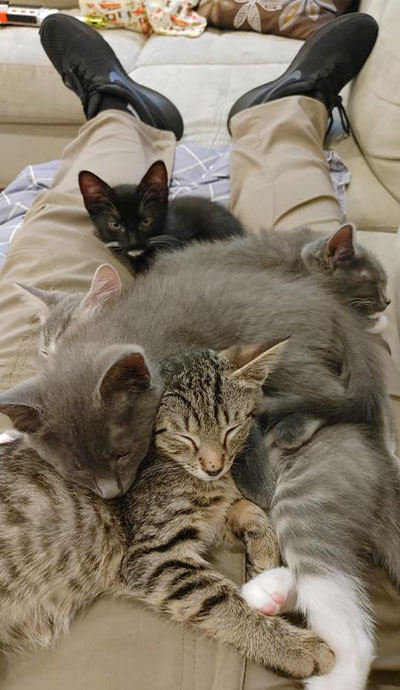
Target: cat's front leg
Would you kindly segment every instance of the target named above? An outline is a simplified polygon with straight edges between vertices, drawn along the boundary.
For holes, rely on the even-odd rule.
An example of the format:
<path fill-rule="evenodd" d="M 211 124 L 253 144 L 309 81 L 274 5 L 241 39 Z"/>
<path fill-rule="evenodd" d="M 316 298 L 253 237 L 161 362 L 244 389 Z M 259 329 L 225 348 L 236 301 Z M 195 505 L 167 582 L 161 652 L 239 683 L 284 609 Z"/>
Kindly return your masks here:
<path fill-rule="evenodd" d="M 259 507 L 247 499 L 241 498 L 233 503 L 228 510 L 227 519 L 227 523 L 229 528 L 235 537 L 244 543 L 246 552 L 246 569 L 247 577 L 252 577 L 261 572 L 270 568 L 274 568 L 280 564 L 280 553 L 276 535 L 269 518 L 265 512 Z"/>
<path fill-rule="evenodd" d="M 278 616 L 268 617 L 257 612 L 246 603 L 233 582 L 213 569 L 211 565 L 198 554 L 195 542 L 192 546 L 182 536 L 178 542 L 175 538 L 170 548 L 162 550 L 141 548 L 132 549 L 124 560 L 121 571 L 121 596 L 133 596 L 175 621 L 193 626 L 197 630 L 215 641 L 230 646 L 247 659 L 297 678 L 304 678 L 314 674 L 325 674 L 332 666 L 334 658 L 328 646 L 310 630 L 297 628 Z"/>

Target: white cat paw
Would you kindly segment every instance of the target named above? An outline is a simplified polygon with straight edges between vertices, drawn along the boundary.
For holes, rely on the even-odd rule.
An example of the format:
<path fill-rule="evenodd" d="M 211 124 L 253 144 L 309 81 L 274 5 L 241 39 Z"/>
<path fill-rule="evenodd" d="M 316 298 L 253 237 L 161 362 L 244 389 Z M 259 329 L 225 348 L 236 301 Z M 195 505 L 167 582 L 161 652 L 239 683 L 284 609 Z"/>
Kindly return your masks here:
<path fill-rule="evenodd" d="M 256 576 L 242 586 L 241 590 L 241 594 L 250 607 L 256 609 L 265 615 L 276 615 L 284 611 L 288 611 L 293 607 L 295 599 L 295 589 L 293 577 L 288 568 L 283 567 L 265 571 Z"/>

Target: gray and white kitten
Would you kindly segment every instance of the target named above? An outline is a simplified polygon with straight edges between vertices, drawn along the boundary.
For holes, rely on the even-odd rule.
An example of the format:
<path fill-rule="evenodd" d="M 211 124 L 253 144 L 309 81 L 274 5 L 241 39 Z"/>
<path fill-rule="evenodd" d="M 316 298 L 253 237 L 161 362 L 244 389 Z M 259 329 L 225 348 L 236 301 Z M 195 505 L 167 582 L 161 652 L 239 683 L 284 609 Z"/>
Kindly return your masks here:
<path fill-rule="evenodd" d="M 326 644 L 309 630 L 295 628 L 282 618 L 269 619 L 247 606 L 234 583 L 217 572 L 207 560 L 208 549 L 225 539 L 244 541 L 253 573 L 280 562 L 275 537 L 264 511 L 242 497 L 230 475 L 231 464 L 246 442 L 266 374 L 276 363 L 283 343 L 269 348 L 265 345 L 242 348 L 235 347 L 220 354 L 200 348 L 167 360 L 163 368 L 165 390 L 156 418 L 156 440 L 140 469 L 136 482 L 121 502 L 105 503 L 92 493 L 65 480 L 22 440 L 0 448 L 1 491 L 0 510 L 1 551 L 0 556 L 0 648 L 6 652 L 50 646 L 68 627 L 77 611 L 101 595 L 136 598 L 174 621 L 190 625 L 213 640 L 228 645 L 247 658 L 298 678 L 329 671 L 334 657 Z M 129 436 L 124 443 L 129 450 Z"/>
<path fill-rule="evenodd" d="M 268 615 L 297 610 L 305 614 L 309 625 L 328 641 L 335 654 L 336 665 L 323 680 L 313 678 L 305 684 L 308 690 L 365 690 L 369 670 L 375 654 L 374 621 L 368 590 L 363 575 L 372 562 L 385 569 L 395 586 L 400 589 L 400 462 L 385 449 L 381 437 L 362 426 L 339 425 L 320 429 L 306 446 L 294 451 L 281 451 L 275 447 L 269 450 L 270 473 L 275 471 L 277 482 L 271 504 L 262 479 L 263 466 L 260 456 L 249 457 L 243 465 L 236 468 L 235 479 L 245 495 L 270 510 L 270 516 L 276 532 L 284 566 L 258 575 L 243 587 L 242 593 L 248 603 Z M 253 467 L 254 459 L 259 467 Z"/>

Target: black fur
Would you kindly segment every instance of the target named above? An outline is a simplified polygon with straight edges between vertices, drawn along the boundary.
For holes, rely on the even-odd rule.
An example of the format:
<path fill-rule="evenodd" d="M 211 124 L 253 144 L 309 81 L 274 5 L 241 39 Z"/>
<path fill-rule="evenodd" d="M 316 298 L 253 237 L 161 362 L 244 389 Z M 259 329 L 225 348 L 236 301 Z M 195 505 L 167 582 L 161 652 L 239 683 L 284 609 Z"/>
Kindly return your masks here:
<path fill-rule="evenodd" d="M 149 169 L 138 185 L 125 184 L 111 187 L 91 172 L 82 171 L 79 176 L 79 182 L 85 205 L 92 219 L 100 239 L 131 266 L 136 274 L 148 269 L 154 256 L 159 252 L 179 249 L 194 241 L 206 241 L 219 240 L 244 234 L 244 230 L 239 221 L 235 219 L 229 211 L 219 204 L 200 197 L 190 196 L 168 201 L 168 182 L 167 173 L 164 163 L 157 161 Z"/>

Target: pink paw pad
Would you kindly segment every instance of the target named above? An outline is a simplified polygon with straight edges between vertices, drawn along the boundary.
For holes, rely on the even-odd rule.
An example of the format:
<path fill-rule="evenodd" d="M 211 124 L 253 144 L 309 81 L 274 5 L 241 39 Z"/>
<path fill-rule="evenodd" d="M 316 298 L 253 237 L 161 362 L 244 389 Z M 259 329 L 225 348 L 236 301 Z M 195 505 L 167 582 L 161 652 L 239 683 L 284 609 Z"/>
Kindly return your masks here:
<path fill-rule="evenodd" d="M 287 596 L 279 592 L 274 592 L 271 596 L 276 603 L 280 605 L 285 605 L 287 600 Z"/>
<path fill-rule="evenodd" d="M 249 605 L 263 614 L 269 616 L 277 615 L 287 608 L 289 600 L 293 592 L 294 584 L 292 575 L 287 568 L 282 567 L 260 573 L 242 587 L 242 595 Z"/>
<path fill-rule="evenodd" d="M 265 605 L 258 609 L 260 613 L 261 613 L 268 616 L 275 615 L 280 612 L 279 611 L 279 606 L 276 605 L 271 602 L 271 603 Z"/>
<path fill-rule="evenodd" d="M 275 615 L 279 613 L 281 609 L 281 607 L 285 605 L 287 600 L 285 595 L 279 592 L 276 592 L 269 596 L 274 600 L 260 607 L 259 611 L 265 615 Z"/>

